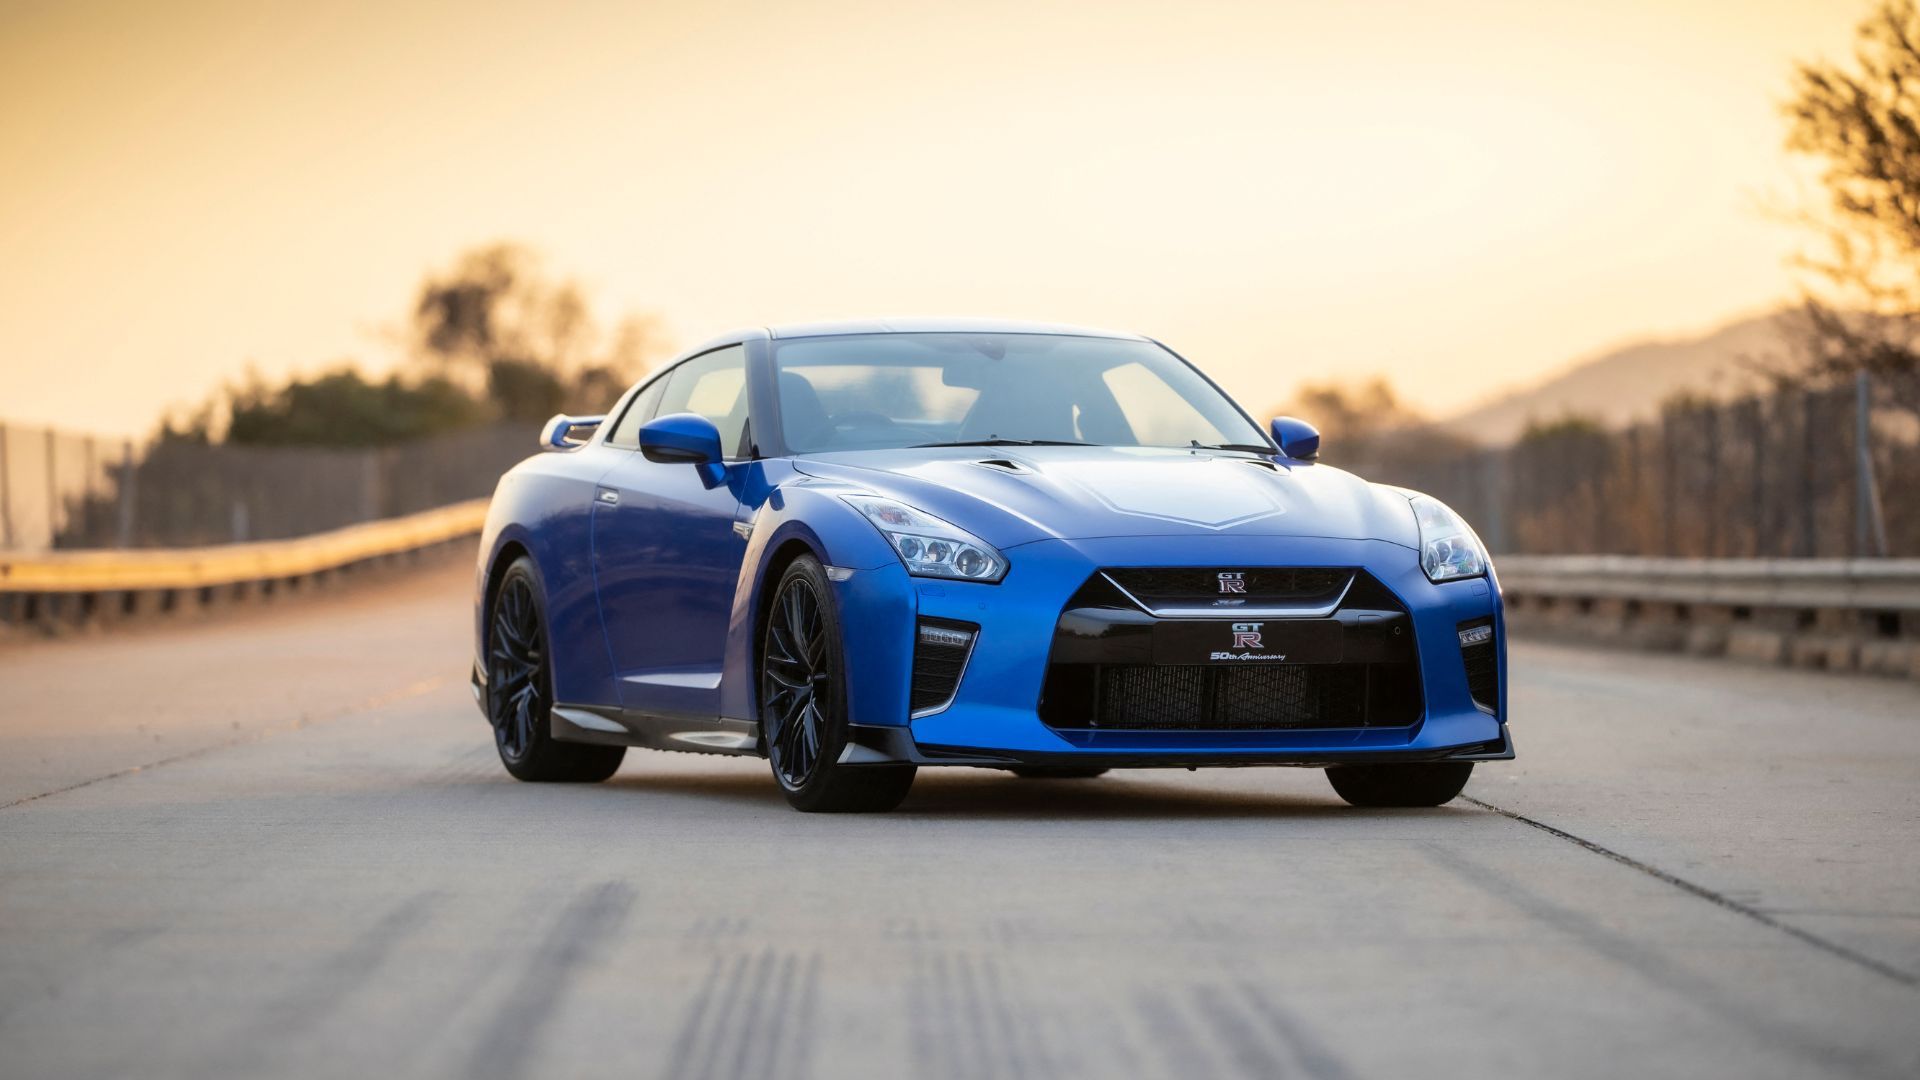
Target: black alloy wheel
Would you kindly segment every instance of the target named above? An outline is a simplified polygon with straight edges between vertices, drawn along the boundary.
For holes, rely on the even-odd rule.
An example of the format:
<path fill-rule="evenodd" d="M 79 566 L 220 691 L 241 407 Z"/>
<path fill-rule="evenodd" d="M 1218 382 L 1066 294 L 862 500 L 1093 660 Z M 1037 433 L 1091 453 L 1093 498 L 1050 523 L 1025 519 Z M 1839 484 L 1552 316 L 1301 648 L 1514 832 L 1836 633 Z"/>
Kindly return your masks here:
<path fill-rule="evenodd" d="M 803 811 L 837 812 L 890 810 L 904 800 L 916 773 L 913 765 L 843 765 L 838 761 L 847 741 L 843 651 L 839 622 L 823 568 L 812 556 L 800 556 L 783 573 L 766 616 L 760 659 L 760 715 L 765 747 L 775 777 L 791 805 Z"/>
<path fill-rule="evenodd" d="M 596 782 L 613 775 L 624 757 L 625 747 L 558 743 L 551 738 L 549 717 L 554 704 L 543 602 L 532 562 L 523 556 L 507 569 L 495 594 L 489 623 L 486 695 L 487 711 L 503 766 L 516 778 L 527 781 Z"/>
<path fill-rule="evenodd" d="M 774 769 L 784 788 L 803 788 L 819 765 L 825 722 L 822 710 L 823 699 L 830 702 L 836 690 L 832 673 L 825 669 L 826 645 L 820 598 L 805 575 L 789 575 L 782 585 L 769 620 L 766 639 L 763 687 L 766 713 L 773 722 L 769 728 L 769 754 Z"/>

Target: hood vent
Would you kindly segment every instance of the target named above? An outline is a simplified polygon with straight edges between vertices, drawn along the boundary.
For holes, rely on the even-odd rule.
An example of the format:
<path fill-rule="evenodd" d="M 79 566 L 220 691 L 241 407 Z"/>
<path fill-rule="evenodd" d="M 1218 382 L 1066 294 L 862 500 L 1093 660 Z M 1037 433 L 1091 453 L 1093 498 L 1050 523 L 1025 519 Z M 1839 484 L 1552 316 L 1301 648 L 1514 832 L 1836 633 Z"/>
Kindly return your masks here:
<path fill-rule="evenodd" d="M 996 458 L 994 459 L 985 459 L 974 462 L 977 466 L 996 469 L 1017 474 L 1024 474 L 1034 472 L 1031 468 L 1020 462 L 1005 458 Z"/>

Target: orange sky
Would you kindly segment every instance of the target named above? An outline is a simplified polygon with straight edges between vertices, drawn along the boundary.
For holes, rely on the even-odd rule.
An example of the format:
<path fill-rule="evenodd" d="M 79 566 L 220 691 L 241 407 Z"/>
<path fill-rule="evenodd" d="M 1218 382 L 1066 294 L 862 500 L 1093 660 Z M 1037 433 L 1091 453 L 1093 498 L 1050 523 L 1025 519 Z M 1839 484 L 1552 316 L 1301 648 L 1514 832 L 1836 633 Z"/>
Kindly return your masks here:
<path fill-rule="evenodd" d="M 1164 337 L 1261 411 L 1303 378 L 1388 374 L 1430 411 L 1443 412 L 1628 337 L 1699 329 L 1791 294 L 1785 258 L 1799 237 L 1758 212 L 1761 197 L 1793 190 L 1777 113 L 1793 59 L 1844 51 L 1865 0 L 1715 0 L 1200 3 L 494 4 L 0 3 L 0 419 L 132 433 L 253 364 L 271 375 L 355 356 L 378 368 L 396 359 L 380 328 L 399 324 L 421 273 L 480 240 L 521 239 L 585 282 L 608 319 L 629 308 L 659 311 L 682 344 L 739 324 L 876 313 L 989 314 L 1113 325 Z"/>

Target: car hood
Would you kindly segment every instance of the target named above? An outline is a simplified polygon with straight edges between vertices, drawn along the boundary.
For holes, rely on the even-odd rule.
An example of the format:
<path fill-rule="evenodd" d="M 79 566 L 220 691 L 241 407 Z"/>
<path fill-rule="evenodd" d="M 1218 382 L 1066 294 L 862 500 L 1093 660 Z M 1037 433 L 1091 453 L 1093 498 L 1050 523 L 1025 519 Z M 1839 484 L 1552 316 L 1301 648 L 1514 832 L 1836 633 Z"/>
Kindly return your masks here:
<path fill-rule="evenodd" d="M 1385 540 L 1417 549 L 1416 526 L 1405 496 L 1330 466 L 1280 461 L 1239 453 L 1136 447 L 974 447 L 852 451 L 809 455 L 793 460 L 794 469 L 808 476 L 895 498 L 942 518 L 1001 548 L 1044 539 L 1081 539 L 1116 536 L 1264 535 Z"/>

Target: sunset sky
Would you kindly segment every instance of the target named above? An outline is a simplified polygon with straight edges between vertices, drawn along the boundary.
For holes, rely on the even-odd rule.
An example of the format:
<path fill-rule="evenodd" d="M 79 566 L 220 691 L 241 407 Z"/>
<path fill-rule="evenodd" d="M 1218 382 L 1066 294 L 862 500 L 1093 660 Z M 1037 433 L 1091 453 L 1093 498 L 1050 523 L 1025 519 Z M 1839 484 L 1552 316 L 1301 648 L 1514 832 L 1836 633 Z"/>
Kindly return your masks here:
<path fill-rule="evenodd" d="M 1628 338 L 1701 330 L 1792 295 L 1795 233 L 1762 210 L 1795 190 L 1778 113 L 1794 59 L 1841 55 L 1868 4 L 1851 0 L 1458 0 L 1452 3 L 940 3 L 275 4 L 0 2 L 0 419 L 132 434 L 253 365 L 271 376 L 353 358 L 380 370 L 400 359 L 392 338 L 423 272 L 488 239 L 523 240 L 585 285 L 608 322 L 627 310 L 657 312 L 683 345 L 736 325 L 863 314 L 987 314 L 1110 325 L 1162 336 L 1257 410 L 1284 399 L 1299 379 L 1387 374 L 1430 412 L 1443 413 Z"/>

